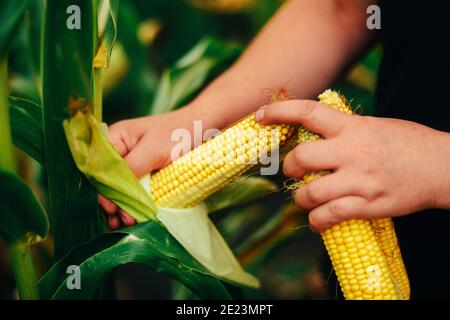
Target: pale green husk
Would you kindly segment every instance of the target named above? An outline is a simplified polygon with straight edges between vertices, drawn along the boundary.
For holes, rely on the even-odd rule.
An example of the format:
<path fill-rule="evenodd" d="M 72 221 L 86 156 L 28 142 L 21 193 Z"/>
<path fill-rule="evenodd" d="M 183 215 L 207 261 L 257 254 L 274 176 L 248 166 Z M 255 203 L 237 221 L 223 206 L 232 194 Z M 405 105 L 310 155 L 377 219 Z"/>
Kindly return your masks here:
<path fill-rule="evenodd" d="M 252 287 L 259 287 L 259 280 L 244 271 L 223 238 L 209 218 L 206 205 L 202 204 L 193 208 L 185 209 L 157 208 L 151 198 L 149 187 L 149 176 L 143 178 L 141 182 L 137 179 L 125 161 L 117 152 L 108 139 L 106 125 L 97 121 L 92 115 L 77 112 L 71 119 L 64 121 L 64 127 L 69 146 L 77 166 L 86 176 L 99 192 L 122 208 L 139 222 L 155 219 L 159 220 L 171 234 L 193 257 L 218 278 L 237 284 Z"/>

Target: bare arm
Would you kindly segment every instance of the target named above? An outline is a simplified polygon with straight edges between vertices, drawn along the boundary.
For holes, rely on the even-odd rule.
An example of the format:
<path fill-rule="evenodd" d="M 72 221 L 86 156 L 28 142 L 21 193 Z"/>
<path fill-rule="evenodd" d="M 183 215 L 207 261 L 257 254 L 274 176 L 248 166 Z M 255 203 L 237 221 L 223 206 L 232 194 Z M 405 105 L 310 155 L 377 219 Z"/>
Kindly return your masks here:
<path fill-rule="evenodd" d="M 226 72 L 212 83 L 191 105 L 197 112 L 198 118 L 204 120 L 207 127 L 221 128 L 256 110 L 262 104 L 261 97 L 263 92 L 268 89 L 286 88 L 289 93 L 301 98 L 312 98 L 333 82 L 354 59 L 369 43 L 373 35 L 366 27 L 366 8 L 375 0 L 291 0 L 284 5 L 269 22 L 254 40 L 239 60 Z"/>
<path fill-rule="evenodd" d="M 119 122 L 110 127 L 110 139 L 138 177 L 166 165 L 171 161 L 170 153 L 174 143 L 170 139 L 173 130 L 183 128 L 193 131 L 193 120 L 203 120 L 203 130 L 210 128 L 222 128 L 256 110 L 263 102 L 261 98 L 264 90 L 283 88 L 300 99 L 314 96 L 328 86 L 367 45 L 370 41 L 371 35 L 365 26 L 367 6 L 376 0 L 291 0 L 285 4 L 258 35 L 235 65 L 217 79 L 188 106 L 177 111 L 156 116 L 133 119 Z M 100 196 L 100 202 L 103 208 L 108 214 L 109 225 L 113 228 L 119 227 L 121 223 L 131 226 L 135 221 L 115 205 Z"/>

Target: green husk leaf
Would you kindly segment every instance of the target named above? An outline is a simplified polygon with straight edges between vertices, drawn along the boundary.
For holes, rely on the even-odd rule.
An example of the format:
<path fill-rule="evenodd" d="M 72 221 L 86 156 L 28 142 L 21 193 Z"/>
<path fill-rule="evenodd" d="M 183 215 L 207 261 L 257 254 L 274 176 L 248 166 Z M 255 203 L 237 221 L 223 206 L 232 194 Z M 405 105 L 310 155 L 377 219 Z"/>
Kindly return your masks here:
<path fill-rule="evenodd" d="M 217 229 L 209 218 L 207 208 L 203 203 L 193 208 L 183 209 L 159 208 L 157 216 L 160 221 L 166 226 L 169 231 L 184 247 L 198 261 L 219 278 L 232 283 L 256 288 L 259 287 L 259 281 L 253 276 L 243 270 L 233 253 Z"/>
<path fill-rule="evenodd" d="M 138 222 L 142 222 L 152 219 L 156 219 L 155 213 L 156 208 L 150 196 L 142 186 L 124 160 L 109 142 L 107 135 L 107 128 L 105 124 L 98 123 L 92 115 L 77 112 L 73 118 L 64 121 L 64 128 L 69 146 L 76 164 L 80 171 L 84 173 L 93 186 L 103 195 L 112 201 L 135 218 Z"/>
<path fill-rule="evenodd" d="M 148 175 L 139 182 L 125 161 L 118 153 L 108 139 L 106 125 L 100 123 L 90 114 L 77 112 L 74 117 L 64 122 L 64 127 L 67 139 L 75 161 L 78 167 L 95 187 L 106 197 L 123 209 L 140 222 L 159 219 L 167 229 L 193 257 L 219 278 L 234 283 L 253 287 L 257 287 L 259 284 L 257 279 L 243 271 L 230 249 L 208 217 L 206 206 L 202 205 L 193 208 L 185 209 L 156 208 L 150 196 L 150 176 Z"/>
<path fill-rule="evenodd" d="M 9 245 L 24 240 L 29 244 L 33 244 L 45 238 L 48 232 L 48 222 L 46 214 L 44 210 L 34 195 L 29 186 L 14 174 L 0 170 L 0 238 L 3 238 Z"/>
<path fill-rule="evenodd" d="M 203 299 L 228 299 L 232 298 L 223 283 L 215 278 L 211 273 L 194 260 L 186 250 L 167 232 L 166 228 L 156 221 L 152 220 L 132 227 L 115 232 L 101 235 L 91 241 L 74 248 L 65 256 L 56 263 L 40 281 L 40 292 L 43 299 L 88 299 L 94 297 L 96 286 L 118 266 L 129 263 L 138 263 L 157 271 L 168 275 L 187 286 L 199 297 Z M 69 290 L 66 285 L 69 274 L 65 273 L 69 265 L 75 265 L 79 267 L 82 281 L 80 290 Z"/>

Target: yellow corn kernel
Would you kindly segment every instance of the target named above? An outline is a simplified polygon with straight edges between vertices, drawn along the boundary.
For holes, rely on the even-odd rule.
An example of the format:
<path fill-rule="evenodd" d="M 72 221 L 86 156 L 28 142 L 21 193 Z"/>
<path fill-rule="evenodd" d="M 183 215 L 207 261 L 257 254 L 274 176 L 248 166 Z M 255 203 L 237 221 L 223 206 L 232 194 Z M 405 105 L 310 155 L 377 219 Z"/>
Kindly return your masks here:
<path fill-rule="evenodd" d="M 349 220 L 336 225 L 326 230 L 322 235 L 326 249 L 330 257 L 336 274 L 340 283 L 343 294 L 346 299 L 397 299 L 397 292 L 394 283 L 391 278 L 385 258 L 380 248 L 377 244 L 377 240 L 373 231 L 370 221 L 366 220 Z M 368 235 L 364 241 L 362 235 Z M 356 242 L 356 238 L 362 239 Z M 338 238 L 340 244 L 337 246 Z M 385 288 L 385 292 L 381 291 Z"/>
<path fill-rule="evenodd" d="M 382 219 L 375 219 L 371 220 L 377 240 L 385 258 L 391 274 L 394 279 L 396 284 L 401 292 L 403 299 L 410 299 L 410 287 L 407 272 L 402 257 L 392 220 L 388 218 L 384 218 Z"/>
<path fill-rule="evenodd" d="M 292 137 L 295 129 L 287 125 L 261 125 L 255 121 L 254 115 L 250 115 L 224 131 L 224 132 L 201 145 L 158 172 L 152 175 L 152 195 L 156 204 L 163 207 L 180 208 L 193 207 L 220 189 L 226 184 L 261 162 L 262 157 L 268 156 L 286 142 L 291 135 Z M 253 137 L 251 140 L 246 137 Z"/>

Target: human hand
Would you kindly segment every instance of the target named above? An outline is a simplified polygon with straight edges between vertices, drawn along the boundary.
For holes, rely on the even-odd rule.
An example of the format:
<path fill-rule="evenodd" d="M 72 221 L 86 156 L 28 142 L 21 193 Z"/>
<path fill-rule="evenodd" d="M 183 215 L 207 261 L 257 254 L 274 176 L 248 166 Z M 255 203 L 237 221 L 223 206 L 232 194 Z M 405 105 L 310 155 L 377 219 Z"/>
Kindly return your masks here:
<path fill-rule="evenodd" d="M 171 135 L 174 130 L 183 128 L 192 131 L 193 124 L 196 114 L 185 109 L 181 109 L 173 112 L 155 116 L 144 117 L 121 121 L 114 124 L 109 127 L 109 137 L 110 141 L 117 149 L 121 156 L 125 159 L 132 170 L 139 179 L 146 174 L 163 167 L 171 162 L 171 153 L 173 146 L 178 143 L 171 140 Z M 112 202 L 99 194 L 99 204 L 107 216 L 108 224 L 111 229 L 118 229 L 121 225 L 128 226 L 136 223 L 135 219 L 133 218 Z"/>
<path fill-rule="evenodd" d="M 287 155 L 284 161 L 284 172 L 287 176 L 299 179 L 309 172 L 332 170 L 330 174 L 307 184 L 298 190 L 295 195 L 295 201 L 298 206 L 310 210 L 309 221 L 312 229 L 320 233 L 338 222 L 356 218 L 378 218 L 404 215 L 426 208 L 450 208 L 450 135 L 415 123 L 401 120 L 347 115 L 314 101 L 295 100 L 264 107 L 257 113 L 257 117 L 262 124 L 283 123 L 301 125 L 322 136 L 326 139 L 300 144 Z"/>

